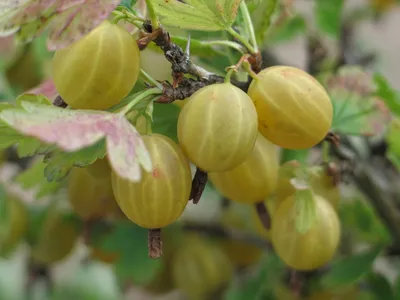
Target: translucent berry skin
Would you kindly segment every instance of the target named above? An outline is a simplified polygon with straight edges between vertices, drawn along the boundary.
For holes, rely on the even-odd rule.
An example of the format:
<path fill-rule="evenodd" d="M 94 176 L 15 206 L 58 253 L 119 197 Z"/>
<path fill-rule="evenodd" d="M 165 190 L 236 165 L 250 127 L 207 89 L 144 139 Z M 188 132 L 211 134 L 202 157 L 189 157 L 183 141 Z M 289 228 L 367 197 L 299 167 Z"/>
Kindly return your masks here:
<path fill-rule="evenodd" d="M 89 109 L 104 110 L 120 102 L 131 91 L 137 80 L 140 70 L 140 54 L 136 42 L 130 34 L 125 30 L 117 25 L 113 24 L 108 21 L 104 21 L 87 35 L 71 45 L 56 52 L 53 59 L 53 77 L 56 88 L 59 94 L 68 105 L 76 109 Z"/>
<path fill-rule="evenodd" d="M 340 225 L 338 217 L 334 209 L 330 203 L 322 197 L 315 195 L 316 213 L 316 218 L 310 228 L 304 233 L 300 233 L 296 228 L 295 218 L 296 212 L 295 197 L 292 196 L 286 199 L 273 214 L 271 232 L 273 246 L 278 256 L 289 266 L 294 269 L 301 270 L 312 270 L 321 267 L 330 261 L 335 253 L 339 244 L 340 238 Z"/>
<path fill-rule="evenodd" d="M 229 259 L 221 249 L 217 245 L 212 243 L 197 236 L 187 236 L 186 239 L 177 250 L 172 262 L 172 275 L 174 286 L 179 289 L 191 299 L 205 299 L 205 296 L 215 291 L 224 284 L 230 281 L 233 275 L 233 268 Z"/>
<path fill-rule="evenodd" d="M 112 184 L 115 197 L 123 213 L 133 222 L 142 227 L 151 229 L 164 227 L 176 221 L 182 213 L 188 202 L 191 189 L 191 173 L 189 163 L 182 151 L 171 139 L 165 136 L 157 134 L 143 136 L 143 140 L 152 160 L 153 168 L 152 172 L 143 172 L 141 182 L 131 182 L 119 177 L 113 171 L 112 176 Z"/>
<path fill-rule="evenodd" d="M 0 236 L 0 255 L 7 255 L 14 250 L 23 237 L 27 231 L 28 225 L 28 215 L 27 210 L 23 202 L 18 198 L 14 196 L 10 196 L 5 199 L 6 203 L 7 217 L 8 222 L 2 223 L 2 227 L 6 225 L 6 228 L 1 228 L 3 235 Z"/>
<path fill-rule="evenodd" d="M 219 192 L 229 199 L 239 202 L 253 204 L 264 200 L 267 196 L 273 192 L 276 186 L 278 177 L 279 161 L 277 147 L 266 139 L 259 133 L 256 142 L 252 150 L 244 161 L 238 166 L 230 170 L 222 172 L 209 172 L 209 178 Z"/>
<path fill-rule="evenodd" d="M 243 162 L 252 149 L 254 145 L 257 135 L 257 114 L 254 105 L 251 100 L 243 91 L 229 83 L 221 83 L 207 86 L 199 90 L 190 97 L 188 102 L 183 107 L 178 119 L 178 137 L 180 145 L 187 157 L 197 166 L 201 169 L 208 172 L 219 172 L 228 170 L 234 168 Z"/>
<path fill-rule="evenodd" d="M 253 80 L 248 90 L 248 94 L 253 101 L 257 111 L 259 120 L 259 130 L 270 141 L 281 147 L 289 149 L 304 149 L 312 147 L 321 141 L 327 134 L 331 126 L 333 114 L 333 108 L 329 97 L 323 86 L 313 77 L 302 70 L 293 67 L 285 66 L 275 66 L 264 69 L 260 72 L 257 80 Z"/>
<path fill-rule="evenodd" d="M 104 177 L 99 179 L 94 178 L 90 172 L 85 168 L 74 168 L 71 172 L 68 184 L 68 199 L 75 213 L 85 220 L 94 220 L 108 215 L 117 211 L 118 206 L 113 193 L 111 182 L 111 171 L 110 169 L 108 177 Z"/>
<path fill-rule="evenodd" d="M 44 265 L 49 265 L 62 260 L 70 254 L 75 246 L 79 236 L 79 230 L 74 223 L 64 218 L 64 215 L 58 212 L 49 212 L 49 214 L 42 225 L 37 241 L 33 245 L 31 254 L 34 261 Z"/>

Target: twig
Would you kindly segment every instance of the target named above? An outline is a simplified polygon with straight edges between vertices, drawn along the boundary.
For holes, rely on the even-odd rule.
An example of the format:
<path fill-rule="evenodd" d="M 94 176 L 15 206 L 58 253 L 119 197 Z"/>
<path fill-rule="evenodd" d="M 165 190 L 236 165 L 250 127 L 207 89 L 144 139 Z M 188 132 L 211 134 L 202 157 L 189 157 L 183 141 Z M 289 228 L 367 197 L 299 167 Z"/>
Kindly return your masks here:
<path fill-rule="evenodd" d="M 208 180 L 208 174 L 198 168 L 196 168 L 196 172 L 194 177 L 192 181 L 192 188 L 190 196 L 190 200 L 192 200 L 194 204 L 198 203 L 201 197 Z"/>
<path fill-rule="evenodd" d="M 155 259 L 160 257 L 164 254 L 163 253 L 161 234 L 161 229 L 149 229 L 148 232 L 148 254 L 150 258 Z"/>

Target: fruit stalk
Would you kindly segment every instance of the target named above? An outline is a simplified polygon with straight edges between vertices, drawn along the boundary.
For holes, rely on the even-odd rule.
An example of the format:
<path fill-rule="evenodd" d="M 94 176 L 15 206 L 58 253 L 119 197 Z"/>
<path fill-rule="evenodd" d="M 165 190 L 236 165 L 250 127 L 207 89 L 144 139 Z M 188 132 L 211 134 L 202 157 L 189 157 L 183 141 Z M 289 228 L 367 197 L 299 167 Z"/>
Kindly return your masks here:
<path fill-rule="evenodd" d="M 268 210 L 264 202 L 262 201 L 260 202 L 255 204 L 255 207 L 260 220 L 263 225 L 265 229 L 269 230 L 271 227 L 271 218 Z"/>
<path fill-rule="evenodd" d="M 208 180 L 208 174 L 198 168 L 196 168 L 195 176 L 194 177 L 192 181 L 192 188 L 190 196 L 190 200 L 192 200 L 194 204 L 197 204 L 199 201 L 206 185 Z"/>
<path fill-rule="evenodd" d="M 161 229 L 149 229 L 148 232 L 148 254 L 150 258 L 155 259 L 160 257 L 163 255 L 162 244 L 161 233 Z"/>

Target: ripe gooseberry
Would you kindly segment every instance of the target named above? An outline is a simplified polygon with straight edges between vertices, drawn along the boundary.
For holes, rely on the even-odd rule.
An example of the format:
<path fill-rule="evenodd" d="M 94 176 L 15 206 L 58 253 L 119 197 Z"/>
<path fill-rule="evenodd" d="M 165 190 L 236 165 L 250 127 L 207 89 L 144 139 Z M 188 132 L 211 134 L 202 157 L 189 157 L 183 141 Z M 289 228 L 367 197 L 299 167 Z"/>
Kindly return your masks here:
<path fill-rule="evenodd" d="M 0 230 L 0 255 L 8 255 L 16 246 L 20 242 L 27 230 L 28 222 L 28 216 L 26 208 L 22 201 L 18 198 L 12 195 L 5 198 L 5 207 L 4 205 L 5 211 L 2 211 L 2 216 L 4 216 L 3 213 L 5 213 L 6 218 L 3 217 L 2 227 Z"/>
<path fill-rule="evenodd" d="M 132 182 L 120 177 L 114 172 L 112 172 L 112 185 L 115 197 L 121 209 L 128 218 L 133 222 L 142 227 L 152 229 L 156 229 L 164 227 L 176 221 L 182 213 L 188 202 L 191 190 L 191 172 L 189 163 L 178 145 L 169 138 L 160 134 L 144 135 L 143 140 L 146 147 L 149 152 L 153 167 L 153 172 L 143 172 L 140 182 Z"/>
<path fill-rule="evenodd" d="M 35 240 L 31 244 L 31 256 L 34 261 L 43 265 L 48 265 L 61 260 L 68 256 L 72 251 L 79 237 L 79 230 L 73 222 L 73 220 L 67 219 L 65 214 L 60 211 L 54 210 L 51 209 L 45 213 L 45 218 L 43 219 Z"/>
<path fill-rule="evenodd" d="M 119 103 L 131 90 L 135 84 L 138 78 L 140 69 L 140 55 L 138 46 L 132 36 L 123 28 L 106 20 L 88 34 L 68 47 L 58 50 L 55 54 L 53 60 L 53 77 L 54 83 L 58 92 L 63 99 L 70 107 L 78 109 L 92 109 L 103 110 Z"/>
<path fill-rule="evenodd" d="M 87 171 L 93 178 L 98 179 L 102 179 L 106 178 L 110 179 L 111 173 L 111 167 L 107 158 L 108 157 L 106 157 L 102 159 L 98 159 L 91 164 L 85 167 Z"/>
<path fill-rule="evenodd" d="M 258 262 L 263 253 L 262 249 L 258 246 L 242 241 L 226 238 L 222 238 L 219 243 L 221 247 L 233 264 L 239 267 L 246 267 Z M 247 232 L 254 233 L 256 230 L 256 223 L 258 216 L 252 215 L 253 211 L 253 207 L 244 204 L 240 204 L 232 208 L 232 206 L 222 212 L 221 221 L 223 227 L 228 229 L 235 229 Z"/>
<path fill-rule="evenodd" d="M 203 87 L 192 95 L 181 111 L 178 120 L 178 137 L 180 145 L 188 158 L 198 167 L 204 171 L 211 172 L 219 172 L 231 169 L 242 163 L 253 148 L 257 135 L 257 113 L 251 100 L 243 91 L 229 83 L 219 83 Z"/>
<path fill-rule="evenodd" d="M 258 134 L 254 147 L 243 162 L 235 168 L 222 172 L 209 172 L 209 178 L 218 191 L 227 198 L 239 202 L 253 204 L 264 200 L 269 194 L 273 192 L 276 187 L 279 167 L 279 160 L 276 146 L 267 140 L 260 134 Z"/>
<path fill-rule="evenodd" d="M 313 200 L 315 204 L 316 216 L 310 227 L 306 232 L 300 232 L 296 227 L 296 218 L 297 214 L 296 197 L 292 196 L 283 201 L 274 213 L 272 217 L 271 236 L 273 246 L 278 256 L 289 266 L 294 269 L 301 270 L 310 270 L 318 268 L 324 265 L 331 260 L 337 249 L 340 239 L 340 225 L 338 217 L 335 211 L 328 201 L 318 195 L 314 195 Z"/>
<path fill-rule="evenodd" d="M 171 264 L 172 268 L 172 276 L 174 285 L 192 299 L 204 299 L 204 297 L 214 292 L 219 288 L 230 281 L 233 275 L 233 268 L 229 259 L 223 251 L 216 245 L 196 235 L 188 235 L 177 250 L 174 256 Z"/>
<path fill-rule="evenodd" d="M 312 147 L 321 141 L 327 134 L 331 126 L 333 114 L 333 108 L 329 97 L 323 86 L 312 76 L 300 69 L 294 67 L 284 66 L 274 66 L 262 70 L 252 82 L 247 93 L 254 102 L 258 115 L 260 132 L 269 140 L 282 148 L 295 149 L 303 149 Z"/>
<path fill-rule="evenodd" d="M 100 218 L 117 211 L 118 206 L 113 193 L 111 182 L 111 169 L 108 178 L 95 179 L 86 168 L 74 168 L 71 172 L 68 184 L 68 199 L 75 213 L 85 220 L 92 220 Z"/>

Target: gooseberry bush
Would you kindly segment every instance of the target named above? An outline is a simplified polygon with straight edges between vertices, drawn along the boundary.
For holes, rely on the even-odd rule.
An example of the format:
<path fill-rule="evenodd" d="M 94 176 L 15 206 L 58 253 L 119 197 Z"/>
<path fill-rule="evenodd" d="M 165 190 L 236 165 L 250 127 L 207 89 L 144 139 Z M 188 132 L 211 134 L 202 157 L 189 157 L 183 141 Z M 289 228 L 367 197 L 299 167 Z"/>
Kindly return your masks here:
<path fill-rule="evenodd" d="M 343 0 L 312 0 L 313 20 L 302 14 L 291 0 L 31 0 L 17 1 L 5 0 L 0 5 L 0 220 L 0 299 L 156 299 L 224 299 L 228 300 L 269 299 L 287 300 L 296 299 L 400 299 L 400 280 L 398 256 L 400 252 L 400 219 L 398 182 L 400 178 L 400 95 L 383 75 L 376 62 L 378 54 L 361 51 L 354 45 L 356 25 L 368 22 L 375 24 L 398 7 L 395 0 L 372 0 L 346 10 Z M 296 38 L 306 40 L 307 64 L 289 64 L 271 50 L 278 45 Z"/>

